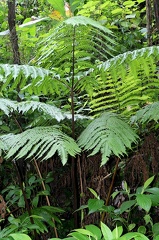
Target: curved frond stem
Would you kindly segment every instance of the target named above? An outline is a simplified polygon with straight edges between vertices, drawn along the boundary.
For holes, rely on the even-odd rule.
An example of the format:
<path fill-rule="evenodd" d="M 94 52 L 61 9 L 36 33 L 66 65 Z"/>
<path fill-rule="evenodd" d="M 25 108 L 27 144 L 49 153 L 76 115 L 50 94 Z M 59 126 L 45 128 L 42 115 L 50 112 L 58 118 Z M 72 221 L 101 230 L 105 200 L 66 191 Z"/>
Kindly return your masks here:
<path fill-rule="evenodd" d="M 43 179 L 42 175 L 36 160 L 35 157 L 33 159 L 35 168 L 38 174 L 41 181 L 42 186 L 44 191 L 46 191 L 46 187 L 44 182 Z M 57 229 L 56 227 L 54 218 L 52 216 L 52 220 L 54 224 L 54 230 L 56 238 L 58 238 L 58 234 Z M 49 197 L 47 195 L 45 196 L 46 200 L 48 206 L 51 206 Z"/>

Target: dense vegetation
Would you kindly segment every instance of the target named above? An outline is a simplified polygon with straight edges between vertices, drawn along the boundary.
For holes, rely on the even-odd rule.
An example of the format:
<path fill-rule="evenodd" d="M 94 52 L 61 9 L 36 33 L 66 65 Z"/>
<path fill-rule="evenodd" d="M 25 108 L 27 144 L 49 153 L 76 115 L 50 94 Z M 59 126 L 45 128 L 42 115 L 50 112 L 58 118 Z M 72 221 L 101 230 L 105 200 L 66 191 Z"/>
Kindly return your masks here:
<path fill-rule="evenodd" d="M 1 189 L 0 202 L 1 227 L 0 238 L 5 240 L 54 239 L 95 239 L 99 240 L 128 239 L 148 239 L 159 240 L 159 221 L 158 216 L 159 206 L 158 165 L 159 151 L 158 125 L 159 115 L 159 78 L 158 74 L 159 50 L 158 42 L 159 22 L 159 5 L 157 1 L 141 0 L 120 1 L 108 0 L 72 0 L 68 1 L 58 0 L 32 0 L 28 1 L 2 0 L 0 7 L 0 19 L 2 23 L 0 27 L 0 185 Z"/>

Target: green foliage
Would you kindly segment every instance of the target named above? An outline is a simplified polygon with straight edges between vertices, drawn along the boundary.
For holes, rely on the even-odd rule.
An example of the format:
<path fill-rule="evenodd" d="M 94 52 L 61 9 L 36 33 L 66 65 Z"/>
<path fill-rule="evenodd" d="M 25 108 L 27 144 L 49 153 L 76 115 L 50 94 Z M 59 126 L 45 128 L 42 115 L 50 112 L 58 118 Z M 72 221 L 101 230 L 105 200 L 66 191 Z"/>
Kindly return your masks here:
<path fill-rule="evenodd" d="M 64 1 L 62 0 L 47 0 L 53 7 L 53 8 L 58 11 L 63 15 L 61 16 L 65 16 Z"/>
<path fill-rule="evenodd" d="M 101 116 L 92 121 L 79 137 L 78 142 L 79 146 L 88 151 L 93 149 L 93 152 L 89 155 L 93 155 L 99 152 L 101 152 L 102 156 L 102 160 L 101 165 L 105 164 L 108 160 L 111 154 L 114 154 L 119 157 L 126 153 L 126 148 L 131 148 L 132 143 L 137 141 L 138 137 L 128 124 L 123 121 L 121 117 L 116 114 L 112 113 L 103 113 Z"/>
<path fill-rule="evenodd" d="M 25 233 L 27 233 L 27 234 L 33 230 L 35 230 L 38 232 L 36 233 L 41 233 L 48 232 L 47 228 L 49 224 L 52 227 L 54 227 L 55 223 L 53 220 L 60 222 L 60 220 L 56 217 L 54 213 L 61 213 L 64 211 L 59 208 L 44 206 L 42 207 L 34 208 L 32 211 L 32 215 L 29 217 L 27 213 L 25 213 L 18 218 L 10 217 L 8 218 L 9 224 L 9 225 L 2 230 L 1 229 L 0 235 L 0 239 L 3 238 L 5 239 L 6 236 L 6 238 L 12 235 L 18 238 L 14 238 L 18 240 L 20 239 L 17 237 L 22 237 L 22 236 L 26 237 L 26 239 L 27 240 L 31 239 L 29 237 L 28 239 Z M 30 217 L 33 219 L 34 223 L 33 225 L 30 221 Z"/>
<path fill-rule="evenodd" d="M 20 239 L 27 240 L 31 240 L 31 239 L 28 235 L 23 233 L 22 233 L 19 232 L 10 234 L 6 237 L 0 238 L 0 240 L 12 240 L 10 239 L 18 240 L 22 240 Z"/>
<path fill-rule="evenodd" d="M 136 121 L 143 124 L 152 121 L 158 122 L 159 116 L 158 107 L 159 109 L 159 102 L 157 101 L 155 102 L 147 105 L 138 111 L 137 112 L 132 118 L 132 122 L 136 122 Z"/>
<path fill-rule="evenodd" d="M 0 138 L 1 142 L 5 144 L 1 144 L 2 149 L 6 143 L 9 148 L 8 151 L 7 158 L 14 157 L 14 159 L 24 158 L 34 158 L 32 157 L 38 158 L 42 160 L 45 160 L 50 158 L 57 152 L 61 160 L 63 165 L 67 162 L 68 158 L 68 154 L 72 155 L 70 156 L 74 156 L 79 153 L 80 153 L 80 149 L 72 138 L 61 132 L 61 131 L 58 126 L 54 126 L 52 127 L 36 127 L 32 129 L 27 130 L 22 133 L 15 135 L 14 134 L 4 135 L 0 136 Z"/>
<path fill-rule="evenodd" d="M 90 1 L 70 0 L 71 9 L 76 14 L 76 5 L 86 16 L 77 16 L 58 22 L 53 27 L 54 21 L 44 22 L 48 17 L 40 18 L 34 22 L 30 17 L 31 9 L 27 9 L 28 1 L 17 1 L 18 24 L 24 23 L 17 28 L 22 63 L 37 64 L 39 66 L 0 64 L 0 96 L 15 99 L 32 99 L 34 94 L 37 99 L 44 95 L 47 100 L 58 105 L 29 101 L 19 103 L 2 98 L 0 99 L 1 119 L 2 124 L 6 124 L 9 129 L 10 134 L 0 136 L 0 149 L 4 149 L 7 157 L 14 160 L 38 158 L 45 161 L 57 153 L 64 166 L 68 159 L 68 154 L 74 157 L 81 152 L 80 147 L 87 151 L 92 151 L 91 155 L 101 152 L 103 165 L 107 162 L 111 154 L 121 157 L 130 149 L 132 144 L 137 142 L 138 137 L 127 123 L 126 124 L 120 116 L 111 112 L 124 113 L 129 116 L 133 114 L 145 104 L 158 100 L 158 67 L 157 67 L 159 48 L 154 46 L 149 48 L 126 52 L 115 57 L 117 48 L 120 52 L 142 46 L 140 45 L 146 40 L 141 31 L 145 24 L 138 22 L 140 5 L 144 0 L 132 1 Z M 88 208 L 90 214 L 103 211 L 108 212 L 115 222 L 120 222 L 124 227 L 118 226 L 112 231 L 102 222 L 100 228 L 93 225 L 86 226 L 85 229 L 75 229 L 67 239 L 122 239 L 149 239 L 143 235 L 149 233 L 157 239 L 157 225 L 153 225 L 151 217 L 151 209 L 159 204 L 158 195 L 158 188 L 148 188 L 153 178 L 147 180 L 142 188 L 138 188 L 136 192 L 131 194 L 126 182 L 123 191 L 114 195 L 123 194 L 128 198 L 118 209 L 105 205 L 96 193 L 91 190 L 96 199 L 89 199 L 88 204 L 81 209 Z M 55 227 L 51 217 L 60 222 L 54 213 L 60 211 L 51 207 L 39 206 L 41 197 L 50 195 L 48 190 L 41 190 L 39 182 L 33 176 L 28 179 L 28 185 L 24 183 L 27 198 L 32 199 L 31 208 L 34 224 L 31 224 L 27 212 L 17 218 L 9 217 L 10 225 L 1 231 L 2 238 L 17 239 L 23 238 L 28 240 L 26 235 L 18 235 L 17 230 L 19 234 L 30 233 L 33 229 L 39 234 L 48 231 L 48 226 Z M 93 116 L 104 113 L 91 122 L 81 135 L 79 129 L 75 127 L 79 136 L 77 144 L 71 137 L 61 131 L 62 127 L 53 125 L 64 120 L 63 127 L 67 128 L 66 119 L 73 126 L 75 118 L 84 119 L 86 116 L 73 114 L 79 111 L 81 106 L 91 106 Z M 65 19 L 64 0 L 55 1 L 47 0 L 48 4 L 42 0 L 30 2 L 33 7 L 33 12 L 39 15 L 49 15 L 54 8 L 62 14 L 61 20 Z M 15 187 L 11 184 L 6 196 L 7 202 L 10 196 L 10 204 L 19 206 L 21 211 L 25 210 L 25 205 L 23 193 L 19 186 Z M 158 121 L 158 116 L 155 116 L 157 105 L 150 109 L 146 106 L 143 111 L 137 113 L 136 118 L 143 123 L 152 120 Z M 126 225 L 127 231 L 132 231 L 136 225 L 129 221 L 134 208 L 143 212 L 145 226 L 141 226 L 133 232 L 124 234 Z M 1 62 L 11 62 L 10 46 L 0 38 L 0 44 Z M 8 40 L 7 24 L 5 22 L 0 25 L 1 36 Z M 1 23 L 7 14 L 6 8 L 3 3 L 0 7 L 0 17 Z M 45 117 L 46 123 L 42 122 L 40 127 L 36 127 L 37 118 L 40 114 Z M 118 37 L 117 42 L 125 42 L 124 46 L 117 45 L 114 34 L 108 29 L 115 29 Z M 101 24 L 90 18 L 91 13 L 95 14 L 95 18 L 100 20 Z M 72 114 L 62 111 L 62 109 L 71 109 Z M 20 118 L 20 128 L 14 127 Z M 23 133 L 14 134 L 24 129 L 27 129 Z M 123 214 L 128 214 L 128 219 L 124 219 Z M 28 126 L 36 126 L 35 128 L 28 129 Z M 15 185 L 16 178 L 11 179 Z M 34 48 L 39 41 L 38 49 Z M 47 5 L 46 10 L 41 4 Z M 112 111 L 107 113 L 102 112 L 106 110 Z M 25 11 L 21 4 L 27 7 Z M 85 127 L 83 122 L 80 129 Z M 35 22 L 41 24 L 35 26 Z M 30 121 L 35 119 L 34 124 Z M 38 8 L 36 13 L 36 3 Z"/>
<path fill-rule="evenodd" d="M 75 229 L 70 233 L 66 239 L 71 239 L 69 236 L 73 237 L 72 239 L 76 239 L 81 240 L 81 239 L 88 240 L 86 239 L 97 240 L 103 239 L 108 240 L 113 240 L 117 239 L 124 240 L 134 239 L 148 240 L 150 239 L 157 240 L 158 234 L 158 223 L 153 224 L 151 217 L 150 209 L 158 206 L 159 202 L 159 188 L 154 187 L 150 187 L 154 179 L 154 175 L 146 181 L 142 187 L 138 187 L 134 193 L 130 193 L 130 190 L 125 181 L 123 184 L 123 190 L 117 192 L 115 191 L 112 195 L 113 198 L 117 198 L 118 195 L 121 194 L 127 199 L 122 203 L 120 207 L 116 209 L 111 206 L 105 206 L 103 202 L 98 198 L 94 191 L 91 190 L 96 199 L 88 199 L 88 205 L 82 206 L 79 210 L 83 209 L 87 207 L 89 210 L 89 215 L 95 211 L 100 212 L 106 211 L 109 215 L 108 216 L 113 223 L 111 226 L 115 225 L 115 228 L 112 230 L 106 225 L 102 222 L 100 224 L 100 228 L 96 226 L 91 224 L 87 225 L 83 228 L 79 229 Z M 139 220 L 135 220 L 137 219 L 136 213 L 145 221 L 144 225 L 140 225 Z M 52 240 L 57 238 L 53 238 Z"/>
<path fill-rule="evenodd" d="M 121 52 L 125 52 L 129 50 L 132 50 L 143 47 L 143 45 L 146 40 L 146 12 L 144 0 L 134 1 L 135 0 L 128 1 L 124 1 L 102 0 L 87 0 L 85 3 L 78 7 L 79 11 L 78 12 L 79 15 L 90 17 L 100 22 L 108 28 L 113 30 L 116 34 L 118 38 L 118 42 L 121 44 L 117 46 Z"/>
<path fill-rule="evenodd" d="M 15 65 L 7 64 L 0 64 L 0 74 L 1 88 L 1 92 L 6 91 L 6 89 L 10 90 L 11 91 L 15 90 L 19 86 L 20 89 L 28 84 L 30 84 L 30 80 L 29 77 L 30 77 L 36 81 L 38 78 L 38 82 L 41 79 L 43 79 L 48 76 L 51 72 L 45 69 L 39 68 L 33 66 L 25 65 L 19 65 L 13 64 Z"/>
<path fill-rule="evenodd" d="M 122 240 L 128 240 L 132 239 L 137 240 L 149 240 L 146 236 L 141 233 L 137 232 L 125 233 L 127 234 L 122 235 L 123 233 L 123 228 L 120 226 L 116 226 L 116 227 L 112 232 L 110 228 L 103 223 L 101 221 L 101 228 L 98 228 L 97 226 L 90 224 L 92 225 L 87 225 L 86 224 L 85 229 L 79 228 L 81 229 L 76 229 L 71 233 L 68 235 L 72 237 L 68 237 L 63 239 L 70 240 L 75 240 L 73 239 L 82 240 Z M 59 238 L 57 238 L 52 238 L 48 240 L 55 240 Z"/>
<path fill-rule="evenodd" d="M 152 102 L 157 101 L 158 92 L 159 86 L 157 69 L 157 65 L 159 48 L 158 46 L 152 46 L 154 47 L 149 47 L 122 54 L 119 55 L 98 65 L 99 71 L 99 75 L 97 75 L 98 87 L 94 90 L 92 99 L 90 103 L 92 110 L 92 114 L 98 114 L 105 110 L 109 110 L 123 113 L 127 115 L 131 115 L 142 106 L 143 106 L 148 102 Z"/>

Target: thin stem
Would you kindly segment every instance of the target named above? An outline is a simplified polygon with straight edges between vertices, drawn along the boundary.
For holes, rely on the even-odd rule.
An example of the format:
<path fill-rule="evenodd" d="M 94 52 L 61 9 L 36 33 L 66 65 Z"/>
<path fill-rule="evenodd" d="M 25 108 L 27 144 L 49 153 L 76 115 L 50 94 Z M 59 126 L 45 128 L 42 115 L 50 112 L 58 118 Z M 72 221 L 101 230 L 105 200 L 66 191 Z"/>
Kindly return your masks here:
<path fill-rule="evenodd" d="M 39 167 L 35 158 L 33 158 L 34 164 L 37 172 L 41 180 L 42 185 L 44 192 L 46 189 L 45 184 L 42 177 Z M 50 201 L 48 196 L 46 194 L 45 198 L 46 196 L 46 201 L 48 206 L 51 206 Z M 54 226 L 54 230 L 56 238 L 58 238 L 58 235 L 56 227 Z M 52 220 L 54 224 L 55 225 L 55 221 L 52 217 Z"/>
<path fill-rule="evenodd" d="M 120 160 L 118 157 L 117 159 L 114 172 L 112 179 L 111 184 L 109 188 L 108 194 L 105 202 L 105 205 L 108 206 L 111 194 L 113 189 L 114 183 L 118 168 L 119 160 Z M 104 219 L 106 214 L 107 213 L 103 212 L 101 218 L 101 222 L 104 222 Z"/>
<path fill-rule="evenodd" d="M 20 174 L 18 170 L 18 166 L 15 161 L 15 165 L 16 167 L 18 172 L 18 176 L 22 192 L 24 196 L 25 203 L 28 211 L 29 216 L 31 216 L 31 210 L 29 208 L 28 202 L 26 196 L 23 186 L 23 184 L 21 180 Z M 45 190 L 46 190 L 45 184 L 42 177 L 41 173 L 35 158 L 33 158 L 35 168 L 41 180 L 42 186 L 44 191 Z M 22 132 L 23 132 L 23 128 L 22 130 L 21 126 L 15 116 L 13 114 L 14 120 L 16 124 L 20 130 Z M 50 201 L 48 196 L 44 196 L 46 197 L 46 201 L 48 206 L 51 206 Z M 56 227 L 54 226 L 54 230 L 56 238 L 58 238 L 58 235 Z M 34 223 L 32 217 L 30 217 L 30 220 L 33 225 Z M 55 225 L 55 222 L 53 218 L 52 219 L 52 220 L 54 224 Z"/>
<path fill-rule="evenodd" d="M 72 138 L 75 139 L 75 119 L 74 102 L 74 90 L 75 72 L 75 33 L 76 35 L 75 26 L 73 29 L 73 34 L 72 51 L 72 76 L 71 93 L 71 104 L 72 122 Z M 78 206 L 77 201 L 77 193 L 78 189 L 77 174 L 77 162 L 75 158 L 73 157 L 71 158 L 72 162 L 71 171 L 72 184 L 74 200 L 73 203 L 73 209 L 74 211 L 77 210 Z M 78 226 L 78 217 L 77 212 L 74 212 L 74 223 L 76 229 Z"/>

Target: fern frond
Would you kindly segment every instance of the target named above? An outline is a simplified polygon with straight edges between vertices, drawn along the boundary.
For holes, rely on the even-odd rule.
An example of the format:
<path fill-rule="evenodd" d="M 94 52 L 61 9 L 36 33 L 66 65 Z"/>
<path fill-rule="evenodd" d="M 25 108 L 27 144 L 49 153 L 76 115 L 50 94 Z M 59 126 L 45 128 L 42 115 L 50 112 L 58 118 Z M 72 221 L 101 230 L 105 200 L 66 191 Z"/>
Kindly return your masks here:
<path fill-rule="evenodd" d="M 31 158 L 34 156 L 43 160 L 46 160 L 51 157 L 57 152 L 61 160 L 63 165 L 67 162 L 68 158 L 68 155 L 75 156 L 75 155 L 80 153 L 80 149 L 74 140 L 60 131 L 59 127 L 55 126 L 53 127 L 36 127 L 32 129 L 27 130 L 22 133 L 16 135 L 12 134 L 3 136 L 0 136 L 0 141 L 8 143 L 7 144 L 8 147 L 9 145 L 9 150 L 7 154 L 7 158 L 14 157 L 14 159 L 27 158 L 25 159 Z"/>
<path fill-rule="evenodd" d="M 55 119 L 59 122 L 65 119 L 72 119 L 72 114 L 69 112 L 65 112 L 61 109 L 51 104 L 44 103 L 40 102 L 32 101 L 25 101 L 19 102 L 13 101 L 9 99 L 0 98 L 0 110 L 4 112 L 3 113 L 9 116 L 10 113 L 14 111 L 14 112 L 23 113 L 21 114 L 27 113 L 30 109 L 31 111 L 32 112 L 37 111 L 44 114 L 46 117 L 47 115 L 50 120 L 50 118 Z M 89 119 L 90 117 L 83 115 L 79 114 L 75 114 L 75 121 L 79 119 Z"/>
<path fill-rule="evenodd" d="M 16 103 L 15 105 L 16 102 L 9 99 L 0 98 L 0 110 L 4 112 L 4 114 L 8 115 L 8 117 L 10 113 L 16 110 Z"/>
<path fill-rule="evenodd" d="M 121 54 L 98 65 L 99 70 L 96 79 L 98 82 L 98 87 L 94 88 L 94 91 L 92 95 L 92 99 L 90 103 L 93 115 L 98 115 L 104 110 L 109 110 L 120 113 L 125 113 L 131 115 L 142 106 L 148 102 L 153 102 L 157 100 L 159 92 L 159 88 L 158 69 L 157 63 L 159 59 L 159 46 L 153 46 Z"/>
<path fill-rule="evenodd" d="M 74 80 L 75 90 L 79 89 L 84 90 L 91 92 L 95 85 L 94 81 L 90 82 L 90 77 L 88 72 L 91 68 L 92 75 L 95 65 L 95 60 L 106 60 L 115 53 L 113 46 L 115 45 L 114 37 L 111 31 L 104 27 L 99 23 L 89 18 L 81 16 L 77 16 L 68 19 L 64 21 L 49 33 L 47 37 L 43 39 L 40 43 L 39 56 L 37 63 L 41 66 L 51 69 L 57 66 L 60 76 L 60 80 L 63 84 L 65 83 L 69 90 L 72 86 L 71 82 L 72 80 L 72 75 L 74 72 Z M 65 90 L 63 88 L 63 93 L 66 92 L 66 87 Z M 41 82 L 45 82 L 47 84 L 45 80 Z M 74 66 L 74 69 L 71 68 Z"/>
<path fill-rule="evenodd" d="M 33 111 L 37 110 L 38 111 L 48 115 L 55 119 L 59 122 L 64 119 L 70 116 L 69 115 L 69 114 L 67 115 L 59 108 L 53 105 L 40 102 L 32 101 L 25 101 L 23 102 L 17 103 L 17 111 L 23 113 L 28 112 L 29 110 Z M 71 119 L 71 116 L 70 117 Z"/>
<path fill-rule="evenodd" d="M 147 123 L 151 121 L 153 121 L 158 122 L 159 118 L 159 102 L 158 101 L 151 104 L 149 104 L 144 107 L 140 110 L 138 110 L 134 116 L 132 118 L 132 122 L 136 121 L 141 123 L 143 124 L 147 122 Z"/>
<path fill-rule="evenodd" d="M 149 58 L 151 56 L 155 56 L 157 59 L 159 51 L 159 46 L 150 46 L 152 47 L 147 47 L 140 49 L 138 49 L 133 51 L 129 51 L 122 54 L 120 54 L 107 61 L 100 64 L 98 66 L 99 69 L 103 68 L 105 70 L 109 69 L 110 67 L 119 66 L 123 64 L 129 65 L 130 62 L 141 57 L 144 58 Z M 141 61 L 140 64 L 143 64 Z"/>
<path fill-rule="evenodd" d="M 93 152 L 89 155 L 93 155 L 99 153 L 97 152 L 101 152 L 102 156 L 102 160 L 101 165 L 105 164 L 108 160 L 111 154 L 113 154 L 119 157 L 126 153 L 126 149 L 131 149 L 131 145 L 133 142 L 137 142 L 138 137 L 136 134 L 129 125 L 125 122 L 117 115 L 117 114 L 108 112 L 103 114 L 98 118 L 97 118 L 91 122 L 88 126 L 82 133 L 78 139 L 78 145 L 82 148 L 87 151 L 92 150 Z"/>
<path fill-rule="evenodd" d="M 30 78 L 36 80 L 37 83 L 41 78 L 42 79 L 44 79 L 50 75 L 55 77 L 55 73 L 52 71 L 51 71 L 38 67 L 26 65 L 21 65 L 13 64 L 15 65 L 9 64 L 0 64 L 0 73 L 1 91 L 3 91 L 7 89 L 11 91 L 14 89 L 18 88 L 22 88 L 28 84 L 30 84 L 31 83 Z"/>

